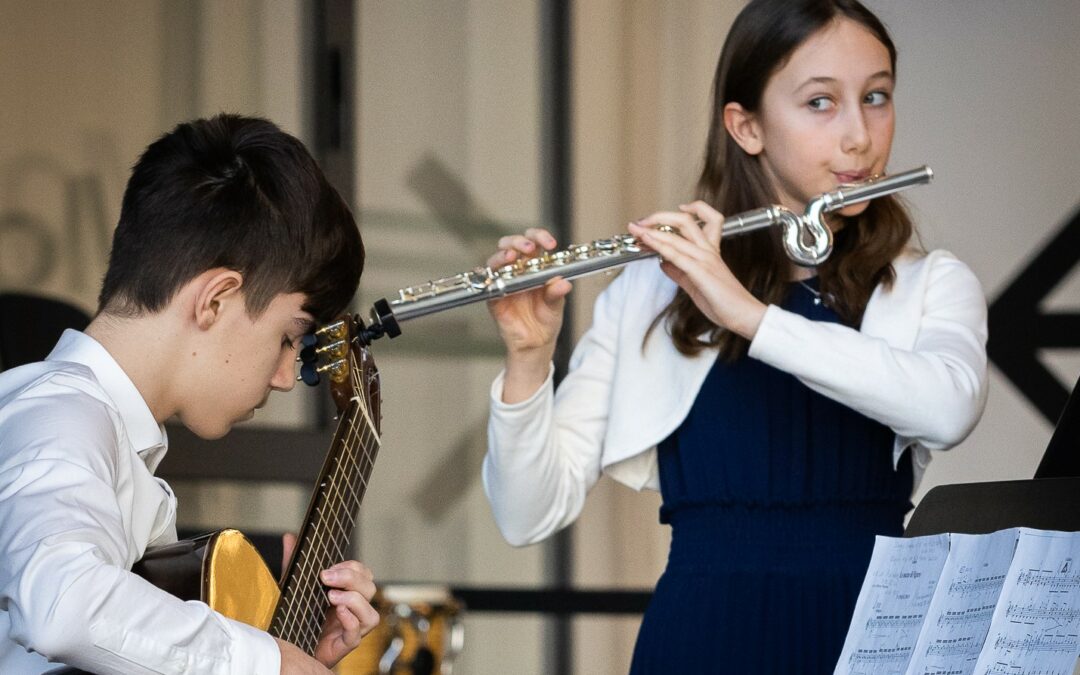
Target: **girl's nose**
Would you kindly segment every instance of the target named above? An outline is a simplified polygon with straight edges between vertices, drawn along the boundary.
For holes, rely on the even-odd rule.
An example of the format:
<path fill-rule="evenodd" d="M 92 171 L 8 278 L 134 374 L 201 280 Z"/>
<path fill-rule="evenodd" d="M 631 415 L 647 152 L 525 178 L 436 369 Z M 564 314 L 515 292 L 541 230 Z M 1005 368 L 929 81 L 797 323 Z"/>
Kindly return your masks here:
<path fill-rule="evenodd" d="M 847 114 L 843 131 L 842 144 L 843 151 L 849 153 L 860 153 L 868 149 L 870 142 L 870 136 L 864 114 L 860 106 L 859 108 Z"/>

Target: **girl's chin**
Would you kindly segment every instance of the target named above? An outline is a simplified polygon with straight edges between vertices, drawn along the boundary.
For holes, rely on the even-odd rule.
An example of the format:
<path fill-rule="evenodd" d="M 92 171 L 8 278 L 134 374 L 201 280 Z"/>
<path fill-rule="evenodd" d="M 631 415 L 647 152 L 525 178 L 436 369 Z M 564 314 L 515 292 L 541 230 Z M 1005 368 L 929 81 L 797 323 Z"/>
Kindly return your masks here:
<path fill-rule="evenodd" d="M 851 205 L 841 209 L 835 213 L 848 218 L 857 216 L 863 213 L 869 207 L 869 202 L 862 202 L 860 203 Z"/>

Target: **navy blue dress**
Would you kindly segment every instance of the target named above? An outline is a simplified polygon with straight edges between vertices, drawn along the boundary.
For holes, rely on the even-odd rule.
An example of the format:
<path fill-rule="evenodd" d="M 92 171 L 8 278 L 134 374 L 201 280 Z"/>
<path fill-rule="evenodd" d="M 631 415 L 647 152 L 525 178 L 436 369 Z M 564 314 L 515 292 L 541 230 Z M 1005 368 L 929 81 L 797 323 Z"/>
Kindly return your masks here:
<path fill-rule="evenodd" d="M 630 671 L 635 675 L 659 673 L 831 673 L 839 656 L 876 535 L 901 535 L 903 516 L 911 506 L 912 466 L 906 454 L 895 471 L 892 464 L 893 432 L 883 425 L 813 391 L 792 376 L 746 356 L 734 363 L 716 361 L 685 421 L 657 448 L 663 504 L 659 519 L 673 528 L 668 565 L 659 581 L 640 630 Z M 793 283 L 783 308 L 815 320 L 838 322 L 839 318 L 802 284 Z M 805 282 L 816 290 L 816 278 Z"/>

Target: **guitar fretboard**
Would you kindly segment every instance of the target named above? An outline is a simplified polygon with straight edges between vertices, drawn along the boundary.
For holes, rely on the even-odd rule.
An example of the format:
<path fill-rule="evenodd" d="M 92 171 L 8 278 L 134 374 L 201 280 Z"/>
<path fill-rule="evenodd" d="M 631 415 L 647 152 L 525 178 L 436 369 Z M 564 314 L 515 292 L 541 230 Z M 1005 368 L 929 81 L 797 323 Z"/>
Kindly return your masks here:
<path fill-rule="evenodd" d="M 314 653 L 329 603 L 325 588 L 318 577 L 321 571 L 339 562 L 350 558 L 352 534 L 380 444 L 363 401 L 355 397 L 346 412 L 341 416 L 332 447 L 325 462 L 291 561 L 282 584 L 282 594 L 268 630 L 270 634 L 295 644 L 310 654 Z"/>

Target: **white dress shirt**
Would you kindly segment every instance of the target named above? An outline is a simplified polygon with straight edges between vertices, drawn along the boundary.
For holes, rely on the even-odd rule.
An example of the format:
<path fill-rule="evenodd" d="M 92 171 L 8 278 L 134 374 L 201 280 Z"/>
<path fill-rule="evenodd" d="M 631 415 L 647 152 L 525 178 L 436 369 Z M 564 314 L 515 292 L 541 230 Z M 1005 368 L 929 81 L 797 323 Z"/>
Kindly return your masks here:
<path fill-rule="evenodd" d="M 503 536 L 515 546 L 539 541 L 572 522 L 581 513 L 587 493 L 603 473 L 635 489 L 660 489 L 655 445 L 669 436 L 687 416 L 717 356 L 717 349 L 705 349 L 693 357 L 679 353 L 662 325 L 657 327 L 643 346 L 643 338 L 655 318 L 678 290 L 653 259 L 633 263 L 597 298 L 591 327 L 575 348 L 568 374 L 555 392 L 550 378 L 530 399 L 514 404 L 502 403 L 503 374 L 492 384 L 487 453 L 483 466 L 484 488 Z M 930 451 L 954 447 L 970 433 L 984 410 L 987 395 L 986 302 L 980 283 L 968 267 L 944 250 L 922 255 L 906 253 L 892 262 L 897 277 L 890 290 L 881 285 L 872 292 L 859 330 L 832 323 L 814 321 L 770 305 L 749 348 L 749 356 L 797 377 L 805 386 L 890 427 L 895 432 L 893 464 L 910 448 L 916 486 L 930 460 Z"/>
<path fill-rule="evenodd" d="M 103 347 L 86 334 L 68 330 L 44 362 L 26 365 L 0 374 L 0 674 L 40 673 L 64 663 L 101 673 L 278 673 L 280 656 L 275 642 L 267 633 L 222 616 L 200 602 L 183 602 L 128 571 L 149 546 L 176 541 L 175 498 L 166 483 L 152 474 L 167 450 L 167 437 L 131 380 Z"/>

